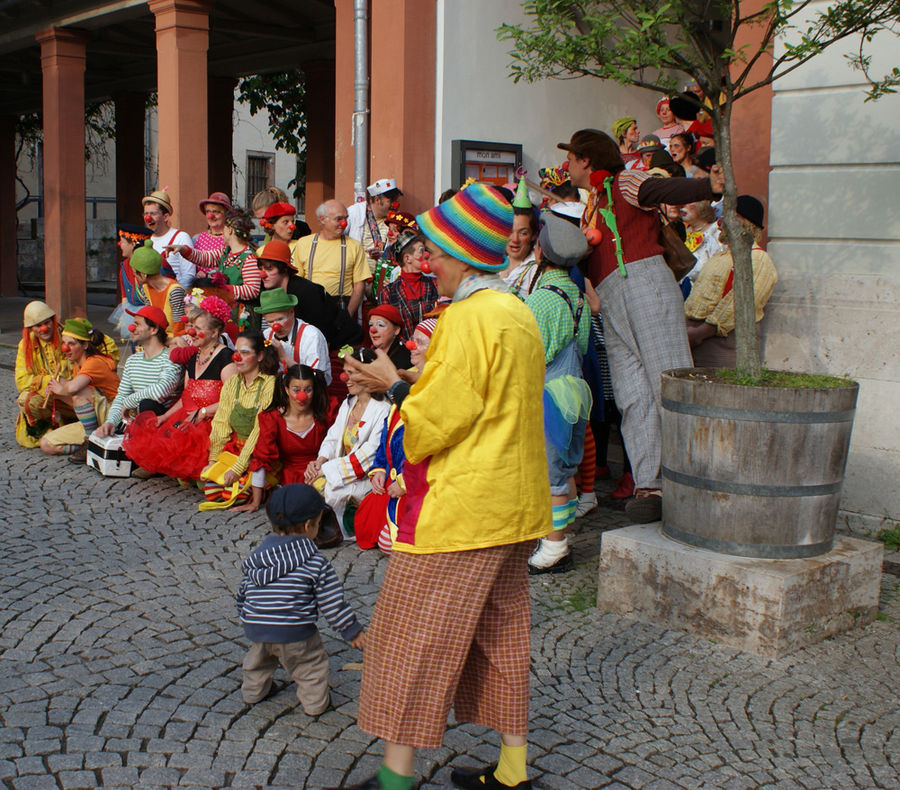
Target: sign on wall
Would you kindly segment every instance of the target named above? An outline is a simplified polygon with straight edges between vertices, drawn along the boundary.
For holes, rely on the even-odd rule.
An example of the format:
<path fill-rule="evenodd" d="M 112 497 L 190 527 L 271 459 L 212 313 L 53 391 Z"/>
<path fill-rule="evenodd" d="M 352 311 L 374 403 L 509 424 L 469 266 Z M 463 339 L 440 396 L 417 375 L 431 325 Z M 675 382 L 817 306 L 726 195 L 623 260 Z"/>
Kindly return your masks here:
<path fill-rule="evenodd" d="M 467 179 L 473 178 L 477 181 L 501 185 L 515 181 L 515 170 L 522 165 L 522 144 L 467 140 L 453 140 L 451 144 L 451 162 L 453 187 L 458 189 Z"/>

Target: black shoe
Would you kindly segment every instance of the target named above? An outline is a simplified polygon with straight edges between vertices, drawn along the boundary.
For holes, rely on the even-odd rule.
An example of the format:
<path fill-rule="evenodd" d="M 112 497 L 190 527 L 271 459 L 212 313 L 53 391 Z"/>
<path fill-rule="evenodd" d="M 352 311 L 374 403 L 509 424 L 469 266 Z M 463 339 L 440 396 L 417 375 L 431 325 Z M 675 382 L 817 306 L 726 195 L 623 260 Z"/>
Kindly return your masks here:
<path fill-rule="evenodd" d="M 551 574 L 564 573 L 573 570 L 574 566 L 571 550 L 561 557 L 552 565 L 544 567 L 537 567 L 529 563 L 528 565 L 529 575 Z"/>
<path fill-rule="evenodd" d="M 324 790 L 380 790 L 380 786 L 376 777 L 372 777 L 361 784 L 357 784 L 350 786 L 346 786 L 331 788 L 327 788 Z"/>
<path fill-rule="evenodd" d="M 318 549 L 324 549 L 336 547 L 343 542 L 343 536 L 337 521 L 336 515 L 331 508 L 326 508 L 323 513 L 318 532 L 314 541 Z"/>
<path fill-rule="evenodd" d="M 498 765 L 494 764 L 481 769 L 472 769 L 462 768 L 454 769 L 451 774 L 451 782 L 458 788 L 465 790 L 531 790 L 532 786 L 529 779 L 512 786 L 507 785 L 498 781 L 493 775 Z M 483 776 L 485 781 L 480 781 Z"/>

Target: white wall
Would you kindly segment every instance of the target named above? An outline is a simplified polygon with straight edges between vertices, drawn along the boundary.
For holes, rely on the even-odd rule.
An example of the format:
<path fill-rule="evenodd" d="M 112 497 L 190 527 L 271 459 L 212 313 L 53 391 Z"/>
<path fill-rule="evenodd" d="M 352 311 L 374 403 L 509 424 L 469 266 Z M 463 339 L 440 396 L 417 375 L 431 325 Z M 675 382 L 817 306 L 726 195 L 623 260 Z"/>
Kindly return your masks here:
<path fill-rule="evenodd" d="M 900 96 L 889 96 L 877 102 L 864 102 L 864 82 L 842 57 L 855 43 L 836 46 L 774 85 L 769 208 L 769 250 L 781 277 L 767 310 L 765 356 L 768 367 L 848 375 L 860 382 L 860 394 L 842 500 L 842 526 L 867 535 L 900 518 L 900 429 L 896 405 L 900 400 L 900 203 Z M 895 63 L 895 41 L 883 38 L 873 49 L 875 69 Z"/>
<path fill-rule="evenodd" d="M 524 20 L 520 0 L 437 0 L 437 71 L 435 197 L 451 185 L 451 142 L 454 138 L 523 144 L 524 166 L 535 181 L 539 167 L 560 165 L 566 154 L 555 147 L 558 142 L 569 140 L 572 132 L 582 128 L 598 128 L 610 134 L 613 120 L 626 114 L 636 117 L 642 134 L 650 133 L 660 125 L 654 111 L 658 96 L 650 92 L 592 78 L 569 80 L 548 80 L 533 84 L 515 83 L 508 76 L 510 42 L 498 42 L 495 31 L 502 23 L 516 23 Z"/>

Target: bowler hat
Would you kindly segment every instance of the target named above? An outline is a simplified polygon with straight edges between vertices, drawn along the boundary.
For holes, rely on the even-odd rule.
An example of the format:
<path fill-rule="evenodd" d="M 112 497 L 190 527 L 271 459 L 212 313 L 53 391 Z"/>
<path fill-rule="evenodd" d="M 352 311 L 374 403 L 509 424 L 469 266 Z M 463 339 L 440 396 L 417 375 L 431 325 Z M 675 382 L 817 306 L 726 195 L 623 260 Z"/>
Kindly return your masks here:
<path fill-rule="evenodd" d="M 737 197 L 736 210 L 737 214 L 750 222 L 760 228 L 764 228 L 764 208 L 761 202 L 753 196 L 747 195 L 740 195 Z"/>
<path fill-rule="evenodd" d="M 287 243 L 278 239 L 273 239 L 265 244 L 257 254 L 257 258 L 258 262 L 267 261 L 279 262 L 284 264 L 290 269 L 296 272 L 296 267 L 293 265 L 291 257 L 291 249 Z"/>
<path fill-rule="evenodd" d="M 201 213 L 205 214 L 205 206 L 208 204 L 214 204 L 223 206 L 228 211 L 234 210 L 229 198 L 224 192 L 214 192 L 210 194 L 208 198 L 200 201 L 198 205 Z"/>
<path fill-rule="evenodd" d="M 260 305 L 254 308 L 255 312 L 262 315 L 294 309 L 298 302 L 298 298 L 294 294 L 289 294 L 282 288 L 275 288 L 261 291 L 259 295 Z"/>

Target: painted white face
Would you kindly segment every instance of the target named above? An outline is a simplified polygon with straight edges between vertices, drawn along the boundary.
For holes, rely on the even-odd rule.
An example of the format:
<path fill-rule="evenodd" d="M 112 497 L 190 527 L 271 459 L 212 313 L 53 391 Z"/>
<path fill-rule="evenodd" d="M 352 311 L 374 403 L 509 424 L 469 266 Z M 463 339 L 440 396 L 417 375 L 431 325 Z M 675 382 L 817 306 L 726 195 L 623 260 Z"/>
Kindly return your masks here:
<path fill-rule="evenodd" d="M 411 361 L 420 372 L 423 370 L 425 363 L 425 354 L 430 343 L 431 338 L 417 329 L 413 334 L 412 339 L 416 343 L 416 348 L 410 351 Z"/>
<path fill-rule="evenodd" d="M 374 347 L 387 351 L 400 331 L 400 327 L 381 316 L 376 316 L 369 319 L 369 331 L 372 343 Z"/>

